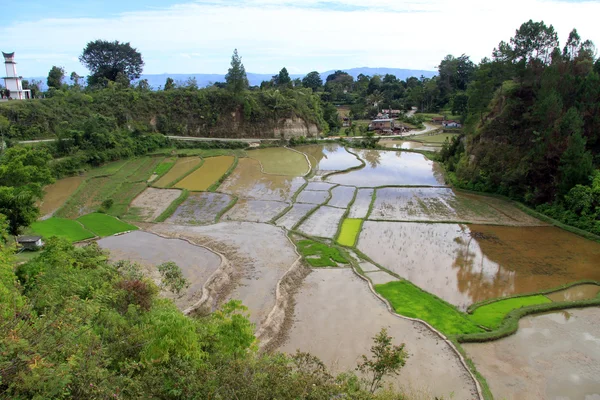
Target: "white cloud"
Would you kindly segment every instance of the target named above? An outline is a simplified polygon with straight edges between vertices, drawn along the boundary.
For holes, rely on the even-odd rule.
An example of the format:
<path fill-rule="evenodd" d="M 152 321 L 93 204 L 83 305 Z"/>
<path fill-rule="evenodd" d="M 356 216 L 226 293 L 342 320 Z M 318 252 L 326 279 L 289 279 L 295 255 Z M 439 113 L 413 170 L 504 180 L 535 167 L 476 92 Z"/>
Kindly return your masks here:
<path fill-rule="evenodd" d="M 4 51 L 16 51 L 21 75 L 45 75 L 53 64 L 64 65 L 68 71 L 85 72 L 76 58 L 88 41 L 98 39 L 129 41 L 141 51 L 146 61 L 145 73 L 224 73 L 228 67 L 232 50 L 238 48 L 248 72 L 273 73 L 285 66 L 292 72 L 303 72 L 362 66 L 420 69 L 433 69 L 446 54 L 469 54 L 475 62 L 489 55 L 500 40 L 508 40 L 521 23 L 531 18 L 553 24 L 563 41 L 574 26 L 583 38 L 592 40 L 600 45 L 600 32 L 597 28 L 597 17 L 600 13 L 600 2 L 565 2 L 541 0 L 507 0 L 501 3 L 471 0 L 444 1 L 440 0 L 407 1 L 369 0 L 367 10 L 364 0 L 348 0 L 328 2 L 330 9 L 322 9 L 322 2 L 311 0 L 284 2 L 272 0 L 244 0 L 235 2 L 214 0 L 209 2 L 200 1 L 177 5 L 166 9 L 124 13 L 112 18 L 49 19 L 13 23 L 0 29 L 0 37 L 7 38 Z"/>

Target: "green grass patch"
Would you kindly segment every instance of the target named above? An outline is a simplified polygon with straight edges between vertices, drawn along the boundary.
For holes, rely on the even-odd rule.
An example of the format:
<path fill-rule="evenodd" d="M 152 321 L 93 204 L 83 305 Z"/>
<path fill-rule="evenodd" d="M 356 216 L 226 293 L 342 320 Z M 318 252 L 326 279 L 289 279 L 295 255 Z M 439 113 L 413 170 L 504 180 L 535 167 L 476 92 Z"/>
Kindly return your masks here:
<path fill-rule="evenodd" d="M 479 307 L 470 315 L 470 319 L 478 325 L 482 325 L 491 329 L 497 329 L 507 314 L 513 310 L 528 306 L 548 303 L 552 302 L 546 296 L 540 295 L 534 295 L 532 296 L 513 298 L 502 300 Z"/>
<path fill-rule="evenodd" d="M 122 232 L 139 229 L 136 226 L 126 223 L 112 216 L 100 213 L 92 213 L 83 216 L 77 219 L 85 228 L 101 237 L 110 236 Z"/>
<path fill-rule="evenodd" d="M 30 228 L 33 232 L 46 238 L 54 236 L 67 239 L 72 242 L 76 242 L 92 238 L 96 235 L 88 230 L 80 223 L 76 221 L 68 219 L 53 217 L 45 220 L 32 223 Z"/>
<path fill-rule="evenodd" d="M 136 197 L 143 191 L 147 188 L 147 184 L 144 182 L 135 182 L 131 183 L 129 182 L 121 185 L 121 187 L 116 191 L 112 197 L 114 203 L 112 207 L 108 210 L 108 214 L 118 217 L 122 217 L 127 211 L 131 202 Z"/>
<path fill-rule="evenodd" d="M 338 263 L 343 264 L 349 264 L 349 262 L 338 249 L 312 240 L 300 240 L 297 244 L 298 251 L 312 267 L 337 267 Z"/>
<path fill-rule="evenodd" d="M 484 331 L 470 320 L 466 314 L 462 313 L 454 307 L 440 299 L 424 291 L 407 281 L 397 281 L 375 286 L 375 290 L 390 302 L 397 313 L 412 318 L 420 319 L 428 323 L 446 335 L 477 333 Z"/>
<path fill-rule="evenodd" d="M 169 159 L 168 161 L 164 161 L 162 162 L 155 168 L 154 173 L 160 177 L 170 170 L 173 165 L 175 164 L 175 160 L 173 159 Z"/>
<path fill-rule="evenodd" d="M 162 157 L 153 157 L 149 158 L 146 158 L 143 164 L 129 177 L 128 182 L 146 182 L 150 177 L 153 173 L 157 167 L 165 159 Z"/>
<path fill-rule="evenodd" d="M 341 227 L 341 231 L 338 237 L 337 242 L 344 246 L 350 247 L 354 247 L 355 244 L 362 225 L 362 219 L 351 219 L 349 218 L 344 220 Z"/>
<path fill-rule="evenodd" d="M 121 161 L 112 162 L 86 172 L 85 176 L 88 177 L 109 176 L 113 175 L 117 172 L 123 167 L 127 164 L 128 160 L 119 160 Z"/>

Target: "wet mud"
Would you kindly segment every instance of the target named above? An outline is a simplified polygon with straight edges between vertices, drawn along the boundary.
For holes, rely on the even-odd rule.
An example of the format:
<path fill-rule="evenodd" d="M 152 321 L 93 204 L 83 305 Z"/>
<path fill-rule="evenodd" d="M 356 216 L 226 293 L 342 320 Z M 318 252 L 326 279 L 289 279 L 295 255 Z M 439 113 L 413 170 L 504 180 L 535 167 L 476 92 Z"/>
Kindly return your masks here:
<path fill-rule="evenodd" d="M 312 214 L 309 218 L 302 223 L 298 229 L 303 233 L 314 236 L 333 239 L 337 232 L 340 223 L 346 210 L 327 206 L 321 206 L 317 211 Z"/>
<path fill-rule="evenodd" d="M 562 290 L 545 295 L 554 302 L 570 301 L 574 301 L 590 299 L 597 297 L 600 292 L 600 285 L 585 284 L 581 285 L 573 286 L 572 287 Z"/>
<path fill-rule="evenodd" d="M 313 191 L 304 189 L 302 192 L 300 192 L 296 199 L 296 203 L 303 203 L 314 204 L 316 205 L 325 203 L 330 196 L 329 192 L 321 191 Z"/>
<path fill-rule="evenodd" d="M 205 192 L 201 193 L 192 193 L 176 210 L 170 218 L 165 222 L 180 225 L 201 225 L 214 223 L 217 215 L 228 206 L 232 199 L 232 197 L 228 195 L 220 193 L 214 193 Z"/>
<path fill-rule="evenodd" d="M 290 210 L 276 221 L 276 225 L 284 227 L 290 231 L 300 220 L 317 206 L 312 204 L 307 204 L 295 203 Z"/>
<path fill-rule="evenodd" d="M 133 200 L 130 206 L 130 213 L 136 215 L 141 220 L 147 222 L 152 222 L 164 212 L 170 205 L 174 201 L 181 195 L 181 191 L 176 189 L 160 189 L 149 187 Z"/>
<path fill-rule="evenodd" d="M 227 221 L 231 220 L 236 221 L 263 222 L 269 222 L 286 209 L 290 205 L 288 203 L 273 201 L 251 200 L 244 200 L 242 199 L 237 201 L 233 208 L 223 215 L 222 220 Z"/>

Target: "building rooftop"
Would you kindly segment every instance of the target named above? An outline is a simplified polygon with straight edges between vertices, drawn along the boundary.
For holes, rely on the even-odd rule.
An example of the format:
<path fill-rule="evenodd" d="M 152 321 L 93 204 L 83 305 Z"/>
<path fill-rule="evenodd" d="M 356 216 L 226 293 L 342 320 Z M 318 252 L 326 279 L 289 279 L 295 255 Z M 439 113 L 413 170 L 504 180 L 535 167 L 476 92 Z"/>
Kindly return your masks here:
<path fill-rule="evenodd" d="M 38 241 L 43 238 L 40 236 L 19 236 L 17 240 L 18 243 L 34 243 Z"/>

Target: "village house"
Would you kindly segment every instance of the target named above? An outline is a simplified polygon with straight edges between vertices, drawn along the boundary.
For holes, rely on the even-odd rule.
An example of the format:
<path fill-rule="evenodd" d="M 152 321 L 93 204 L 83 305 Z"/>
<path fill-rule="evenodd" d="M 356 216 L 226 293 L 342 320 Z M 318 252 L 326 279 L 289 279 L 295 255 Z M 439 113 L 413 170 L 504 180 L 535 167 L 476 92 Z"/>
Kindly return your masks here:
<path fill-rule="evenodd" d="M 22 246 L 25 250 L 36 250 L 40 248 L 44 245 L 44 243 L 41 236 L 19 236 L 17 239 L 17 243 Z"/>
<path fill-rule="evenodd" d="M 443 123 L 445 119 L 442 115 L 442 117 L 433 117 L 431 120 L 432 123 L 437 124 L 443 124 Z"/>
<path fill-rule="evenodd" d="M 375 119 L 369 124 L 368 129 L 378 131 L 389 132 L 393 131 L 394 127 L 394 120 L 390 118 L 382 118 L 378 119 Z"/>
<path fill-rule="evenodd" d="M 381 113 L 389 115 L 390 118 L 395 118 L 399 117 L 402 113 L 401 110 L 391 109 L 383 109 Z"/>
<path fill-rule="evenodd" d="M 460 122 L 452 120 L 446 120 L 448 121 L 443 121 L 443 126 L 447 128 L 461 128 L 462 126 Z"/>
<path fill-rule="evenodd" d="M 343 117 L 342 122 L 342 126 L 345 127 L 351 127 L 352 123 L 349 117 Z"/>

